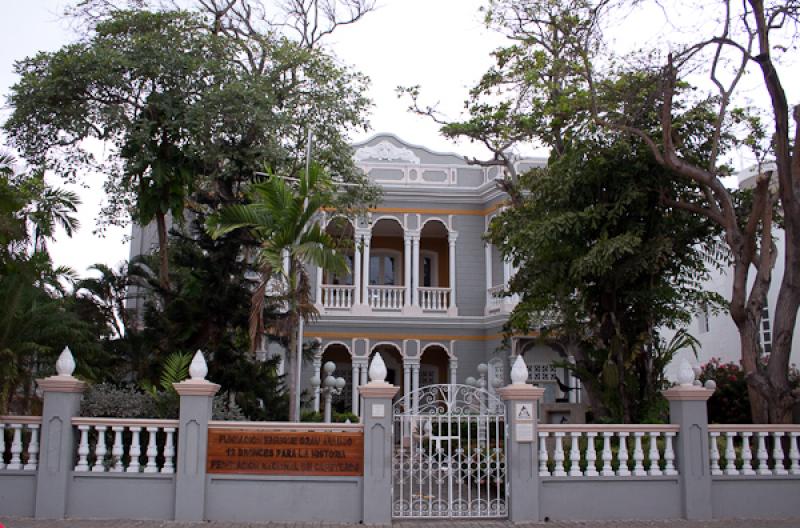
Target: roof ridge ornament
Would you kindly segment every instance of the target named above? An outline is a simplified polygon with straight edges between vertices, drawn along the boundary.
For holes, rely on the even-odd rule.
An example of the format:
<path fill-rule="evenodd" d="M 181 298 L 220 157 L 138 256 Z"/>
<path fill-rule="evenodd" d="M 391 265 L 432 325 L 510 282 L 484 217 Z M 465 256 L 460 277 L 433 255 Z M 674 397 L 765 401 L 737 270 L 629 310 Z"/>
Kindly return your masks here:
<path fill-rule="evenodd" d="M 357 149 L 354 154 L 353 159 L 358 162 L 370 160 L 387 161 L 403 161 L 417 165 L 421 163 L 420 158 L 413 153 L 410 149 L 404 147 L 400 147 L 387 140 L 383 140 L 372 146 L 364 146 Z"/>

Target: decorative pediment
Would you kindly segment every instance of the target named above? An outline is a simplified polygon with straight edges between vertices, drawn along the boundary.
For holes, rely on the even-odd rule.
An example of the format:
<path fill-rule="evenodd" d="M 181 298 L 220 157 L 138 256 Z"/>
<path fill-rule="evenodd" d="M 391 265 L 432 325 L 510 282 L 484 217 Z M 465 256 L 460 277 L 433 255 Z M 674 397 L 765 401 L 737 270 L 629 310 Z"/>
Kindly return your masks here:
<path fill-rule="evenodd" d="M 402 161 L 414 164 L 420 164 L 420 160 L 410 149 L 398 146 L 388 141 L 384 140 L 372 146 L 364 146 L 357 149 L 354 155 L 354 161 L 378 160 L 383 161 Z"/>

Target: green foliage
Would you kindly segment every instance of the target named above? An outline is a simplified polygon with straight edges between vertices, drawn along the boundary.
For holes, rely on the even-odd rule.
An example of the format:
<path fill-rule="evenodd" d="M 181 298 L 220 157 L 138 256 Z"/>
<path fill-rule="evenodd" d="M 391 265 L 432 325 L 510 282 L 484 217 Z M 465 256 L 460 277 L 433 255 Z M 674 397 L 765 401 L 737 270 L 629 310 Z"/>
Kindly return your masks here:
<path fill-rule="evenodd" d="M 359 423 L 358 415 L 348 412 L 339 413 L 341 412 L 332 411 L 331 418 L 331 423 L 344 423 L 349 420 L 352 423 Z M 301 415 L 301 421 L 303 422 L 322 423 L 324 418 L 322 412 L 304 411 Z"/>
<path fill-rule="evenodd" d="M 546 335 L 580 342 L 576 372 L 590 393 L 596 417 L 610 414 L 616 419 L 633 422 L 651 413 L 650 407 L 658 404 L 658 391 L 664 387 L 663 369 L 676 348 L 661 342 L 656 330 L 659 326 L 673 327 L 689 320 L 693 309 L 701 302 L 714 303 L 717 299 L 700 289 L 706 268 L 699 248 L 718 233 L 711 223 L 665 205 L 663 201 L 691 192 L 691 187 L 668 178 L 641 144 L 593 136 L 566 142 L 562 155 L 554 155 L 545 169 L 531 171 L 520 178 L 520 198 L 517 205 L 496 216 L 490 227 L 489 239 L 520 268 L 509 289 L 522 297 L 510 319 L 511 329 L 525 331 L 539 326 L 544 314 L 557 314 L 558 323 L 544 330 Z"/>
<path fill-rule="evenodd" d="M 14 169 L 15 159 L 9 155 L 0 153 L 0 297 L 3 301 L 0 305 L 0 413 L 5 414 L 10 408 L 19 413 L 30 412 L 36 400 L 34 393 L 34 378 L 51 373 L 56 357 L 67 343 L 83 357 L 77 375 L 90 379 L 96 379 L 98 364 L 104 360 L 101 348 L 94 339 L 90 326 L 79 318 L 73 301 L 66 293 L 65 285 L 72 279 L 71 269 L 53 267 L 46 244 L 55 234 L 55 226 L 62 226 L 69 235 L 78 227 L 73 215 L 79 203 L 75 195 L 46 185 L 41 172 L 17 173 Z"/>
<path fill-rule="evenodd" d="M 295 189 L 285 178 L 272 174 L 266 181 L 252 185 L 248 191 L 249 204 L 226 207 L 209 217 L 205 227 L 215 240 L 242 228 L 259 246 L 255 257 L 260 278 L 252 298 L 249 330 L 251 350 L 255 350 L 265 333 L 264 312 L 270 300 L 278 306 L 285 305 L 286 316 L 276 323 L 276 334 L 288 341 L 288 351 L 295 351 L 297 328 L 300 318 L 307 320 L 317 314 L 310 293 L 310 279 L 306 270 L 318 266 L 331 273 L 344 273 L 348 268 L 343 254 L 337 251 L 338 244 L 320 225 L 316 218 L 319 212 L 332 204 L 332 183 L 326 172 L 316 163 L 311 163 L 308 171 L 301 175 Z M 292 374 L 294 370 L 294 354 L 290 352 L 287 368 L 291 401 L 297 391 Z M 267 288 L 272 280 L 283 286 L 281 294 L 268 293 Z M 284 270 L 284 258 L 288 258 L 288 268 Z"/>
<path fill-rule="evenodd" d="M 142 391 L 133 386 L 128 385 L 116 386 L 109 383 L 93 384 L 84 392 L 81 403 L 81 416 L 90 417 L 139 418 L 155 418 L 161 416 L 161 412 L 151 394 Z"/>
<path fill-rule="evenodd" d="M 708 401 L 709 422 L 723 424 L 743 424 L 752 423 L 750 402 L 745 373 L 739 364 L 732 362 L 724 363 L 718 358 L 712 358 L 706 363 L 701 366 L 701 371 L 698 379 L 704 383 L 709 380 L 714 381 L 716 385 L 714 393 Z M 789 375 L 790 383 L 793 390 L 800 389 L 800 372 L 795 365 L 791 365 Z M 766 367 L 768 358 L 764 357 L 761 361 L 762 368 Z"/>

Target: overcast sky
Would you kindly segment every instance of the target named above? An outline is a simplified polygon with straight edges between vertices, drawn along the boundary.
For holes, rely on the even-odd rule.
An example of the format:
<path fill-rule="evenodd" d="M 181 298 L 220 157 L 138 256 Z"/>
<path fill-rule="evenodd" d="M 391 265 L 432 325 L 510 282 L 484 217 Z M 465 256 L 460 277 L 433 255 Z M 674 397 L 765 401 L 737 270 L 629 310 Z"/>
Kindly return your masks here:
<path fill-rule="evenodd" d="M 487 0 L 378 0 L 379 8 L 354 25 L 340 28 L 326 43 L 340 60 L 369 76 L 372 82 L 369 94 L 374 103 L 370 132 L 352 136 L 353 141 L 363 140 L 378 132 L 392 132 L 408 142 L 439 150 L 479 156 L 485 153 L 478 147 L 464 142 L 455 144 L 441 137 L 435 124 L 406 111 L 408 102 L 397 98 L 395 90 L 398 85 L 422 84 L 424 101 L 438 104 L 449 117 L 456 117 L 463 107 L 466 92 L 492 63 L 490 52 L 504 43 L 501 36 L 484 28 L 479 9 Z M 11 68 L 14 61 L 41 51 L 52 51 L 73 40 L 75 36 L 61 16 L 66 0 L 2 0 L 3 15 L 0 19 L 0 90 L 3 105 L 10 86 L 16 81 Z M 93 234 L 95 222 L 103 197 L 99 189 L 100 177 L 86 179 L 92 187 L 79 189 L 84 202 L 80 210 L 81 230 L 72 240 L 60 236 L 50 249 L 56 263 L 69 265 L 82 275 L 91 263 L 99 262 L 114 265 L 128 257 L 128 248 L 123 239 L 129 230 L 110 230 L 103 239 Z M 626 29 L 613 37 L 615 49 L 646 46 L 669 26 L 653 27 L 653 17 L 640 14 L 638 22 L 626 19 Z M 794 79 L 785 78 L 791 101 L 798 102 L 800 75 L 795 67 Z M 703 1 L 695 7 L 698 20 L 711 14 L 702 12 Z M 0 109 L 0 122 L 8 115 L 8 108 Z"/>

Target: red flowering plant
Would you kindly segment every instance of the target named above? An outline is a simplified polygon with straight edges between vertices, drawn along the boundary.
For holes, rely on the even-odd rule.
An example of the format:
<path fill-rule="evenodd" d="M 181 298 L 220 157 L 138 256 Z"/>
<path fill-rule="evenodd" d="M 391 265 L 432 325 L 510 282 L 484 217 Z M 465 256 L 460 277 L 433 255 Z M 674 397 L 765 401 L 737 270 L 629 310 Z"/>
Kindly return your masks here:
<path fill-rule="evenodd" d="M 714 380 L 716 384 L 716 390 L 708 402 L 709 423 L 732 424 L 745 424 L 752 423 L 749 399 L 744 371 L 739 364 L 732 362 L 722 363 L 720 358 L 712 358 L 708 363 L 701 365 L 700 381 Z M 793 388 L 800 388 L 800 372 L 794 364 L 790 366 L 789 378 Z M 762 366 L 766 367 L 769 356 L 765 355 L 761 359 Z"/>

